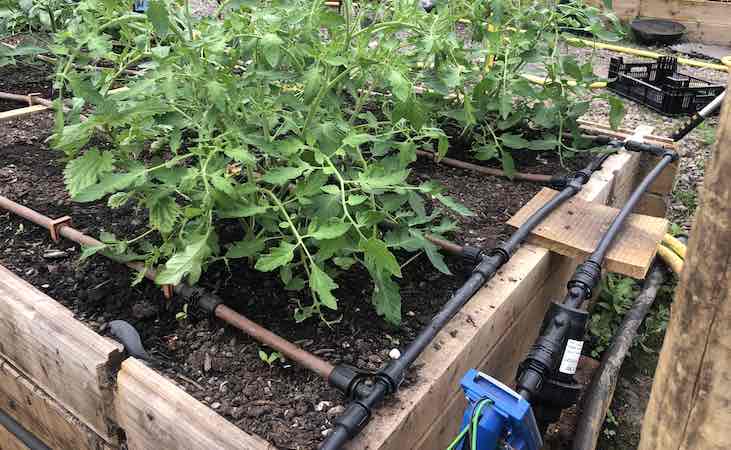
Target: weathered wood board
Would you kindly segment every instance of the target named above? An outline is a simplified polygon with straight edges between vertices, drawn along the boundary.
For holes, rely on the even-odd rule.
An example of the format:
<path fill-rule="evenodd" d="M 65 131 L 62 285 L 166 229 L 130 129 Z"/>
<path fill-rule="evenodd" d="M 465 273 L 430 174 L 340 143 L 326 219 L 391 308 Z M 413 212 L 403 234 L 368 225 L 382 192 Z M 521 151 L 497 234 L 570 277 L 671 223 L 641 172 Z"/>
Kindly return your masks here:
<path fill-rule="evenodd" d="M 720 1 L 688 0 L 613 0 L 612 5 L 614 11 L 620 19 L 629 20 L 639 17 L 669 19 L 680 23 L 686 26 L 688 39 L 693 42 L 700 42 L 708 44 L 731 45 L 731 3 Z M 597 6 L 603 6 L 602 0 L 590 0 L 590 4 Z"/>
<path fill-rule="evenodd" d="M 8 111 L 0 112 L 0 123 L 6 121 L 17 119 L 36 113 L 49 110 L 50 108 L 46 106 L 40 105 L 32 105 L 32 106 L 16 109 Z"/>
<path fill-rule="evenodd" d="M 15 368 L 30 379 L 89 427 L 107 441 L 113 443 L 118 439 L 109 419 L 112 414 L 110 410 L 112 378 L 111 368 L 120 357 L 121 345 L 100 336 L 75 319 L 59 304 L 0 265 L 0 354 L 12 363 Z"/>
<path fill-rule="evenodd" d="M 31 433 L 51 448 L 61 450 L 97 450 L 103 447 L 104 441 L 87 427 L 18 371 L 8 362 L 0 357 L 0 409 L 9 415 Z M 5 449 L 2 443 L 0 438 L 0 449 Z"/>
<path fill-rule="evenodd" d="M 576 197 L 567 201 L 547 217 L 531 234 L 528 241 L 563 255 L 575 258 L 585 258 L 593 251 L 619 211 L 618 209 L 586 201 Z M 616 238 L 606 257 L 606 270 L 640 279 L 644 277 L 655 255 L 657 246 L 667 229 L 667 219 L 632 213 Z M 509 220 L 508 224 L 516 228 L 523 224 L 533 213 L 555 196 L 558 192 L 548 188 L 544 188 Z"/>
<path fill-rule="evenodd" d="M 127 440 L 127 447 L 131 450 L 149 450 L 154 449 L 177 450 L 192 450 L 211 449 L 232 450 L 275 449 L 261 438 L 247 434 L 229 423 L 223 418 L 162 376 L 134 358 L 129 358 L 123 362 L 117 380 L 117 386 L 114 404 L 119 425 L 124 429 Z"/>
<path fill-rule="evenodd" d="M 28 448 L 23 444 L 12 434 L 4 427 L 0 425 L 0 450 L 28 450 Z"/>

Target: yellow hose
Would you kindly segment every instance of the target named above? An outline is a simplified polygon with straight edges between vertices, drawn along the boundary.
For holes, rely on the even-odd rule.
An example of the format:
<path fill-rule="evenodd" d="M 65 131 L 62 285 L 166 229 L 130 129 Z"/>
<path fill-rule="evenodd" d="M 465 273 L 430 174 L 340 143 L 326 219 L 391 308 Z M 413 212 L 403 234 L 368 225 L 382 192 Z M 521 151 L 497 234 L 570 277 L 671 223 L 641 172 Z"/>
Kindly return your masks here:
<path fill-rule="evenodd" d="M 543 85 L 546 83 L 546 79 L 541 77 L 536 76 L 531 74 L 521 74 L 522 77 L 532 83 Z M 592 89 L 600 89 L 606 87 L 607 83 L 602 81 L 598 81 L 593 83 L 589 87 Z M 569 80 L 568 85 L 572 86 L 576 86 L 577 82 L 574 80 Z"/>
<path fill-rule="evenodd" d="M 663 238 L 663 243 L 672 250 L 679 256 L 683 259 L 685 259 L 686 253 L 686 246 L 679 240 L 673 236 L 669 234 L 665 234 Z"/>
<path fill-rule="evenodd" d="M 587 46 L 604 49 L 656 59 L 662 56 L 667 56 L 662 54 L 650 51 L 626 47 L 583 39 L 577 38 L 567 38 L 566 41 L 570 44 L 577 46 Z M 691 66 L 726 71 L 729 69 L 726 65 L 710 63 L 679 57 L 677 59 L 678 63 Z M 731 55 L 722 58 L 723 64 L 728 64 L 731 68 Z"/>
<path fill-rule="evenodd" d="M 658 256 L 678 275 L 682 274 L 683 264 L 683 260 L 671 250 L 667 247 L 661 244 L 658 244 L 657 251 Z"/>

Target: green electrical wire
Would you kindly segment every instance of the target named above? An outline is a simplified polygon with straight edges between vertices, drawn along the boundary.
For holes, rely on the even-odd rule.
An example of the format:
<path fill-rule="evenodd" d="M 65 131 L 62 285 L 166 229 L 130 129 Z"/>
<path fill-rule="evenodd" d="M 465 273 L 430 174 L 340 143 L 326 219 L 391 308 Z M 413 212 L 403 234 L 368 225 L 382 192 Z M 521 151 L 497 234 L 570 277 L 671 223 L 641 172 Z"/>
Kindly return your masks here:
<path fill-rule="evenodd" d="M 457 436 L 447 448 L 446 450 L 453 450 L 457 444 L 461 442 L 467 432 L 471 431 L 470 436 L 471 434 L 470 449 L 477 449 L 476 441 L 477 443 L 477 429 L 484 405 L 492 405 L 493 401 L 489 399 L 485 398 L 479 401 L 473 410 L 472 419 L 460 432 Z"/>

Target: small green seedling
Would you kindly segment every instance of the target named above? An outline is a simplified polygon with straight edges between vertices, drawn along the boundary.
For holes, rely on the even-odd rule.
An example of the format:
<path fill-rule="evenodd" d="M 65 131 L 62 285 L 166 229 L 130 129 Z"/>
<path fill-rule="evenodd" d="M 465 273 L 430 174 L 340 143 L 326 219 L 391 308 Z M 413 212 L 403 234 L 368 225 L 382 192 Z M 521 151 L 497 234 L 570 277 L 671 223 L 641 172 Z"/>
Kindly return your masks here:
<path fill-rule="evenodd" d="M 259 350 L 258 354 L 260 359 L 271 367 L 272 367 L 273 363 L 279 359 L 283 359 L 280 353 L 276 352 L 272 352 L 269 354 L 262 350 Z"/>
<path fill-rule="evenodd" d="M 177 321 L 184 321 L 188 319 L 188 305 L 187 303 L 183 305 L 183 307 L 182 311 L 178 312 L 175 317 Z"/>

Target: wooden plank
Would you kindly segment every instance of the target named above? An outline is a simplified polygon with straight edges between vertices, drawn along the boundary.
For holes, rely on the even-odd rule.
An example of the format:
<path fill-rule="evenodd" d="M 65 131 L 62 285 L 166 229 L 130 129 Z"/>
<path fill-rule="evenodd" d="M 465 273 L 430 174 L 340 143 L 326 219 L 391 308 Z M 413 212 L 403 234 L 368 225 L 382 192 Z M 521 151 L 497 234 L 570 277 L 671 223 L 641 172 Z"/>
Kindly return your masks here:
<path fill-rule="evenodd" d="M 114 402 L 118 424 L 124 429 L 127 440 L 127 447 L 131 450 L 149 450 L 153 449 L 182 450 L 216 449 L 227 450 L 255 450 L 274 449 L 272 445 L 258 437 L 246 434 L 168 380 L 139 361 L 130 357 L 124 361 L 117 379 L 117 391 Z"/>
<path fill-rule="evenodd" d="M 614 208 L 586 201 L 579 198 L 572 198 L 559 207 L 532 232 L 527 241 L 569 257 L 584 259 L 591 254 L 619 211 Z M 608 271 L 643 279 L 656 252 L 656 247 L 667 230 L 667 221 L 662 218 L 631 214 L 607 254 L 605 265 Z M 533 213 L 559 193 L 549 188 L 544 188 L 509 220 L 508 224 L 516 228 L 523 224 Z"/>
<path fill-rule="evenodd" d="M 731 379 L 731 334 L 728 327 L 731 322 L 731 180 L 731 101 L 727 98 L 722 109 L 718 137 L 710 160 L 706 165 L 703 195 L 688 245 L 685 265 L 692 270 L 683 270 L 675 295 L 671 316 L 654 379 L 651 395 L 643 421 L 639 450 L 725 450 L 731 448 L 731 391 L 728 384 Z"/>
<path fill-rule="evenodd" d="M 29 115 L 48 110 L 50 109 L 49 107 L 40 105 L 32 105 L 32 106 L 16 109 L 8 111 L 0 112 L 0 122 L 2 122 L 21 118 Z"/>
<path fill-rule="evenodd" d="M 555 272 L 555 255 L 540 247 L 524 244 L 494 279 L 480 290 L 435 339 L 440 349 L 429 347 L 416 362 L 423 367 L 419 370 L 419 380 L 412 385 L 402 389 L 394 402 L 381 408 L 364 431 L 347 447 L 352 449 L 395 450 L 419 448 L 419 440 L 428 433 L 445 407 L 462 395 L 458 382 L 468 368 L 480 366 L 486 355 L 524 312 L 530 310 L 538 317 L 542 316 L 546 302 L 529 302 Z M 624 184 L 624 179 L 632 177 L 640 156 L 624 152 L 610 157 L 586 185 L 579 195 L 590 201 L 606 202 L 614 197 L 613 190 L 615 186 Z M 512 373 L 505 381 L 510 383 L 517 358 L 498 356 L 494 364 L 505 364 L 500 373 Z M 517 354 L 527 351 L 528 341 L 513 349 Z M 554 279 L 561 284 L 566 283 L 567 276 Z"/>
<path fill-rule="evenodd" d="M 30 450 L 23 444 L 12 434 L 4 427 L 0 424 L 0 450 Z"/>
<path fill-rule="evenodd" d="M 635 213 L 660 218 L 665 218 L 667 213 L 668 197 L 669 196 L 652 193 L 645 193 L 641 198 L 634 210 Z"/>
<path fill-rule="evenodd" d="M 717 1 L 687 0 L 641 0 L 639 15 L 645 17 L 665 18 L 677 21 L 689 21 L 703 23 L 713 23 L 731 25 L 731 4 L 726 2 Z"/>
<path fill-rule="evenodd" d="M 117 442 L 117 434 L 109 420 L 112 415 L 111 407 L 113 370 L 120 358 L 122 346 L 97 334 L 62 310 L 62 306 L 38 291 L 5 268 L 0 265 L 0 352 L 15 367 L 94 431 L 110 443 Z"/>
<path fill-rule="evenodd" d="M 0 409 L 7 413 L 27 430 L 45 443 L 51 448 L 61 450 L 97 450 L 104 444 L 103 440 L 19 372 L 9 363 L 0 357 Z M 0 448 L 5 449 L 1 444 Z"/>
<path fill-rule="evenodd" d="M 674 187 L 676 175 L 678 170 L 678 161 L 675 161 L 667 166 L 648 188 L 647 192 L 662 194 L 667 194 L 671 193 Z M 643 175 L 647 173 L 659 162 L 660 158 L 658 157 L 647 154 L 642 154 L 640 160 L 639 173 Z"/>

